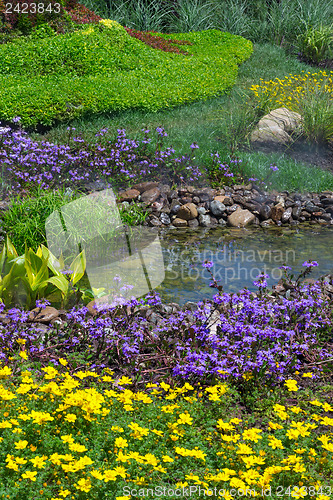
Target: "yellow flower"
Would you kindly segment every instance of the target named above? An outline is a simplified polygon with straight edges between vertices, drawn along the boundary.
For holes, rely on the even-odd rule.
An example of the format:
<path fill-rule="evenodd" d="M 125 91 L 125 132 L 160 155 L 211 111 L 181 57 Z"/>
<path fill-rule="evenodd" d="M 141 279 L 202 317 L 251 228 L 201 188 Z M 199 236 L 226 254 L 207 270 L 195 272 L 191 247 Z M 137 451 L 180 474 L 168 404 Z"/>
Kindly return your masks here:
<path fill-rule="evenodd" d="M 24 440 L 21 440 L 15 443 L 15 448 L 19 450 L 20 449 L 25 449 L 28 444 L 28 441 Z"/>
<path fill-rule="evenodd" d="M 132 382 L 131 378 L 124 376 L 123 376 L 119 379 L 118 384 L 121 385 L 128 385 L 132 384 Z"/>
<path fill-rule="evenodd" d="M 268 437 L 269 441 L 268 445 L 274 449 L 278 448 L 280 449 L 284 449 L 283 445 L 282 444 L 281 440 L 278 439 L 273 436 L 269 435 Z"/>
<path fill-rule="evenodd" d="M 43 457 L 36 456 L 35 458 L 31 459 L 30 460 L 30 461 L 36 469 L 37 468 L 44 468 L 45 466 L 45 462 L 47 458 L 47 456 L 41 456 Z"/>
<path fill-rule="evenodd" d="M 263 439 L 261 438 L 263 437 L 258 434 L 262 432 L 262 429 L 252 428 L 244 431 L 242 435 L 244 440 L 249 440 L 254 442 L 257 443 L 259 439 Z"/>
<path fill-rule="evenodd" d="M 333 426 L 333 419 L 328 417 L 324 417 L 321 421 L 320 423 L 323 425 L 328 426 Z"/>
<path fill-rule="evenodd" d="M 305 489 L 304 487 L 300 488 L 294 487 L 292 492 L 290 496 L 297 499 L 306 497 L 307 495 L 306 487 Z"/>
<path fill-rule="evenodd" d="M 155 430 L 157 429 L 151 429 L 151 433 L 152 432 L 158 435 L 159 436 L 163 436 L 163 431 Z"/>
<path fill-rule="evenodd" d="M 84 480 L 86 479 L 82 478 L 75 484 L 74 483 L 75 488 L 81 491 L 88 492 L 89 492 L 92 486 L 91 485 L 90 479 Z"/>
<path fill-rule="evenodd" d="M 239 443 L 238 446 L 238 448 L 236 452 L 238 454 L 253 454 L 254 452 L 251 447 L 243 443 Z"/>
<path fill-rule="evenodd" d="M 117 475 L 117 473 L 113 470 L 106 470 L 104 473 L 104 482 L 112 481 L 116 481 Z"/>
<path fill-rule="evenodd" d="M 124 432 L 124 429 L 122 427 L 116 426 L 112 426 L 111 429 L 112 431 L 116 431 L 122 433 Z"/>
<path fill-rule="evenodd" d="M 333 443 L 329 443 L 327 442 L 323 444 L 322 447 L 328 451 L 332 452 L 333 454 Z"/>
<path fill-rule="evenodd" d="M 46 367 L 43 367 L 42 370 L 47 374 L 43 377 L 46 379 L 50 379 L 55 378 L 55 377 L 58 373 L 58 371 L 54 368 L 50 366 Z"/>
<path fill-rule="evenodd" d="M 66 489 L 67 490 L 62 490 L 61 488 L 61 490 L 58 494 L 63 497 L 65 498 L 66 497 L 72 493 L 70 491 Z"/>
<path fill-rule="evenodd" d="M 69 443 L 70 444 L 74 443 L 74 438 L 73 440 L 72 434 L 68 435 L 65 435 L 61 436 L 61 438 L 65 443 Z"/>
<path fill-rule="evenodd" d="M 104 477 L 102 473 L 97 470 L 93 470 L 89 472 L 92 476 L 96 478 L 96 479 L 103 480 Z"/>
<path fill-rule="evenodd" d="M 78 417 L 74 414 L 67 414 L 65 418 L 66 421 L 71 422 L 75 422 L 75 421 L 77 418 Z"/>
<path fill-rule="evenodd" d="M 163 462 L 174 462 L 174 459 L 166 455 L 163 455 L 162 458 Z"/>
<path fill-rule="evenodd" d="M 221 419 L 220 418 L 217 422 L 217 428 L 219 428 L 221 430 L 233 430 L 235 429 L 234 426 L 229 423 L 226 423 Z"/>
<path fill-rule="evenodd" d="M 12 370 L 8 366 L 4 366 L 4 367 L 0 369 L 0 379 L 8 377 L 12 374 Z"/>
<path fill-rule="evenodd" d="M 333 412 L 333 406 L 329 405 L 331 404 L 325 403 L 322 406 L 323 410 L 326 412 Z"/>
<path fill-rule="evenodd" d="M 68 362 L 63 358 L 59 358 L 59 363 L 64 366 L 68 365 Z"/>
<path fill-rule="evenodd" d="M 120 448 L 128 447 L 128 442 L 127 440 L 122 438 L 123 437 L 119 437 L 115 439 L 115 444 L 114 442 L 115 447 Z"/>
<path fill-rule="evenodd" d="M 25 350 L 24 351 L 20 351 L 19 355 L 22 359 L 27 360 L 28 358 L 28 356 Z"/>
<path fill-rule="evenodd" d="M 87 449 L 85 446 L 78 443 L 70 443 L 69 445 L 69 449 L 72 451 L 77 451 L 75 452 L 81 453 L 88 450 Z"/>
<path fill-rule="evenodd" d="M 289 379 L 285 381 L 285 385 L 287 386 L 289 392 L 294 391 L 298 391 L 297 382 L 298 381 L 291 379 Z"/>
<path fill-rule="evenodd" d="M 175 404 L 173 405 L 165 405 L 161 407 L 161 411 L 165 413 L 170 413 L 172 414 L 175 408 L 179 408 L 179 405 Z"/>
<path fill-rule="evenodd" d="M 192 425 L 193 421 L 193 420 L 189 414 L 187 413 L 181 413 L 177 421 L 178 424 L 185 424 Z"/>
<path fill-rule="evenodd" d="M 271 422 L 268 423 L 270 424 L 268 424 L 270 428 L 274 430 L 278 429 L 282 429 L 284 427 L 279 424 Z"/>
<path fill-rule="evenodd" d="M 20 476 L 23 478 L 30 479 L 32 481 L 36 481 L 36 477 L 37 473 L 36 471 L 27 471 Z"/>
<path fill-rule="evenodd" d="M 310 405 L 311 404 L 318 406 L 322 406 L 322 403 L 320 401 L 316 400 L 312 401 L 310 401 Z"/>

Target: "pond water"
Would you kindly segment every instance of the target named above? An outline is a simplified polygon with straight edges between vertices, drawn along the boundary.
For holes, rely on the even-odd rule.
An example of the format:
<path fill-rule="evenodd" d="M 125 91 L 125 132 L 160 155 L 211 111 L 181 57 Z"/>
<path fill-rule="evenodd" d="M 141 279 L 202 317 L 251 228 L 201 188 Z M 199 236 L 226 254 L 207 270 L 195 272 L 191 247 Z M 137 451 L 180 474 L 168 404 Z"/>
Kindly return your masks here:
<path fill-rule="evenodd" d="M 164 302 L 176 302 L 182 305 L 188 301 L 197 301 L 207 298 L 211 298 L 217 291 L 209 286 L 212 280 L 208 271 L 201 266 L 204 260 L 214 261 L 214 266 L 211 270 L 225 292 L 236 292 L 245 287 L 254 291 L 259 289 L 252 283 L 260 272 L 264 272 L 271 277 L 267 280 L 269 288 L 278 282 L 282 275 L 282 271 L 279 267 L 286 264 L 292 268 L 292 272 L 296 277 L 303 269 L 302 264 L 308 260 L 315 260 L 319 264 L 311 273 L 310 278 L 318 278 L 323 275 L 333 273 L 333 227 L 325 227 L 314 226 L 306 228 L 274 228 L 270 229 L 254 228 L 217 228 L 211 229 L 199 228 L 195 230 L 188 229 L 162 230 L 159 236 L 162 248 L 165 270 L 165 280 L 155 289 L 159 294 Z"/>

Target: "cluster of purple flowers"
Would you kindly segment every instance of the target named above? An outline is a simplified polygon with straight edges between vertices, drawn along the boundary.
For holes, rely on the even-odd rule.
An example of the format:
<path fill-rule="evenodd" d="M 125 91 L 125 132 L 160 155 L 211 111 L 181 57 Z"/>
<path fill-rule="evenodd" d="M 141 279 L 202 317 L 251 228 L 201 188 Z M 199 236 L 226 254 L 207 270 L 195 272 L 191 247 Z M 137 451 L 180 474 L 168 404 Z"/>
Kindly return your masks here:
<path fill-rule="evenodd" d="M 174 377 L 189 380 L 206 380 L 217 377 L 239 384 L 244 384 L 244 375 L 250 373 L 254 380 L 261 380 L 272 387 L 294 374 L 295 370 L 307 369 L 304 363 L 307 359 L 324 361 L 333 355 L 320 344 L 321 337 L 332 331 L 332 307 L 327 297 L 323 296 L 320 282 L 299 286 L 297 298 L 283 297 L 273 301 L 268 293 L 254 294 L 245 288 L 236 294 L 219 292 L 212 300 L 199 302 L 195 310 L 179 310 L 165 316 L 160 316 L 153 326 L 143 314 L 119 314 L 119 307 L 105 310 L 95 317 L 89 316 L 87 307 L 75 308 L 66 313 L 66 330 L 60 330 L 45 341 L 38 341 L 38 328 L 24 324 L 29 314 L 13 308 L 6 313 L 6 318 L 10 320 L 8 324 L 0 328 L 0 356 L 5 363 L 10 363 L 10 357 L 19 349 L 15 339 L 23 338 L 30 359 L 57 362 L 58 358 L 74 352 L 82 352 L 91 344 L 95 345 L 92 368 L 121 366 L 138 373 L 142 364 L 152 373 L 162 360 Z M 161 306 L 160 297 L 154 293 L 142 299 L 133 299 L 127 302 L 132 311 L 147 305 L 154 308 Z M 262 293 L 267 275 L 258 276 L 258 286 Z M 211 318 L 218 313 L 217 328 L 211 329 Z M 206 262 L 202 265 L 209 271 L 212 266 L 212 262 Z M 41 301 L 37 305 L 44 308 L 45 303 Z M 5 309 L 0 304 L 0 314 Z"/>

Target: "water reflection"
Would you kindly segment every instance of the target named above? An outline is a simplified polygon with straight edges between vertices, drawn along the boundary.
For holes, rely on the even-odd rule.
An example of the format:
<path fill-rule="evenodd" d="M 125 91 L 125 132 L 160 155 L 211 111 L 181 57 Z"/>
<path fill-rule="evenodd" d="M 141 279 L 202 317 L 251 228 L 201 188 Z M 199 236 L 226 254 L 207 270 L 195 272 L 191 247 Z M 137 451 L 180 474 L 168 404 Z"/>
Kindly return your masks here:
<path fill-rule="evenodd" d="M 302 269 L 302 264 L 307 260 L 315 260 L 320 265 L 312 271 L 311 277 L 317 278 L 324 274 L 333 273 L 333 227 L 314 227 L 305 229 L 289 228 L 277 228 L 266 230 L 260 228 L 228 229 L 224 228 L 189 230 L 165 230 L 160 235 L 165 268 L 165 278 L 163 282 L 156 290 L 165 302 L 175 301 L 183 305 L 187 300 L 196 301 L 211 297 L 217 292 L 209 287 L 211 280 L 209 273 L 201 266 L 204 260 L 214 261 L 213 274 L 227 292 L 235 292 L 246 286 L 251 290 L 258 289 L 252 284 L 260 272 L 264 272 L 270 276 L 268 283 L 269 287 L 278 282 L 282 275 L 279 266 L 286 265 L 291 266 L 293 274 L 298 275 Z"/>

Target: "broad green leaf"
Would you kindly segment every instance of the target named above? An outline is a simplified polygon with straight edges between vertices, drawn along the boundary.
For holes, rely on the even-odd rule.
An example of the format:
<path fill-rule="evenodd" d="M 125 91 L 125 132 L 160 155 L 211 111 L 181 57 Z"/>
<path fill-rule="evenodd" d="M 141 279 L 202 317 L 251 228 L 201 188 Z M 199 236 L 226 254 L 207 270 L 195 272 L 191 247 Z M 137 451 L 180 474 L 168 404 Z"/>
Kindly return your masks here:
<path fill-rule="evenodd" d="M 68 291 L 69 283 L 67 279 L 63 276 L 55 276 L 48 279 L 47 282 L 52 284 L 56 286 L 64 295 L 67 295 Z"/>
<path fill-rule="evenodd" d="M 2 274 L 3 269 L 6 258 L 6 245 L 4 245 L 1 252 L 0 257 L 0 274 Z"/>
<path fill-rule="evenodd" d="M 52 273 L 57 276 L 61 274 L 61 270 L 64 268 L 61 265 L 60 260 L 57 259 L 48 248 L 41 244 L 42 254 L 44 258 L 48 257 L 48 266 Z"/>
<path fill-rule="evenodd" d="M 11 242 L 9 236 L 7 235 L 6 245 L 7 247 L 7 257 L 9 258 L 13 258 L 18 257 L 18 254 L 15 248 Z"/>
<path fill-rule="evenodd" d="M 70 269 L 73 271 L 71 275 L 71 281 L 75 286 L 75 283 L 79 281 L 83 276 L 85 271 L 86 266 L 86 262 L 85 251 L 84 249 L 73 261 L 70 266 Z"/>

